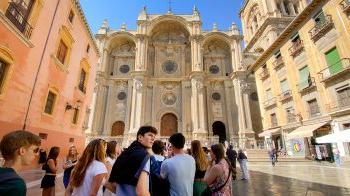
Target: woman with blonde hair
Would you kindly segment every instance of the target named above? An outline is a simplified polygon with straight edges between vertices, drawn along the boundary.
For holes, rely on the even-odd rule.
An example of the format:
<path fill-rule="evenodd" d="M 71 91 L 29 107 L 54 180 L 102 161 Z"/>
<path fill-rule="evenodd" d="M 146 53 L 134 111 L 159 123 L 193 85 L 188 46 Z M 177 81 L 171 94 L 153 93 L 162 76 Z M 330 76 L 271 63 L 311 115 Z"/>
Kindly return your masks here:
<path fill-rule="evenodd" d="M 63 167 L 64 171 L 63 179 L 63 183 L 66 189 L 68 187 L 70 176 L 73 169 L 78 160 L 78 152 L 76 147 L 74 146 L 70 146 L 72 147 L 69 147 L 68 153 L 66 157 L 66 159 L 62 167 Z"/>
<path fill-rule="evenodd" d="M 87 195 L 92 196 L 92 195 L 97 196 L 103 196 L 102 187 L 107 176 L 107 169 L 105 165 L 105 161 L 106 141 L 99 139 L 95 139 L 90 142 L 85 149 L 80 159 L 79 159 L 72 172 L 69 185 L 66 191 L 66 195 L 79 196 Z"/>
<path fill-rule="evenodd" d="M 191 151 L 192 155 L 195 160 L 196 166 L 195 177 L 193 187 L 193 195 L 196 196 L 200 196 L 205 189 L 207 185 L 206 184 L 203 180 L 204 177 L 208 166 L 207 158 L 205 153 L 201 145 L 200 141 L 196 140 L 195 140 L 191 142 Z"/>

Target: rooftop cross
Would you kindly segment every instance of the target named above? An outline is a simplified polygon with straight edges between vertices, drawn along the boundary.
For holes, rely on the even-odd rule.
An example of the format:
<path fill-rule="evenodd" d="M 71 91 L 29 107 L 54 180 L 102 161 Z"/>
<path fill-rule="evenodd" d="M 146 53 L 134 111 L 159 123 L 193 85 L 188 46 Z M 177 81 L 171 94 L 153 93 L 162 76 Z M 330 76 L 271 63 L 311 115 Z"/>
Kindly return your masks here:
<path fill-rule="evenodd" d="M 171 5 L 172 1 L 170 0 L 168 0 L 168 14 L 172 13 L 172 9 Z"/>

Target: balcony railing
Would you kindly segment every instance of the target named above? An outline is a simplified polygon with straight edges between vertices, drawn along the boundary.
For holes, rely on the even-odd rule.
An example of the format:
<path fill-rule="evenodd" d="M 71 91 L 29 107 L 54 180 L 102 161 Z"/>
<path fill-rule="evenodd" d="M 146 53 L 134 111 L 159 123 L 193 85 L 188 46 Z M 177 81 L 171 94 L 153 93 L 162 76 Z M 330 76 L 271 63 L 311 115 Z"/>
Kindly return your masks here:
<path fill-rule="evenodd" d="M 329 113 L 330 112 L 334 112 L 342 110 L 350 109 L 350 95 L 346 97 L 341 98 L 336 101 L 332 102 L 326 105 L 326 107 Z"/>
<path fill-rule="evenodd" d="M 283 92 L 277 97 L 279 97 L 279 101 L 283 101 L 288 99 L 292 97 L 292 93 L 291 90 L 288 90 Z"/>
<path fill-rule="evenodd" d="M 29 12 L 30 11 L 25 9 L 29 7 L 23 2 L 20 4 L 14 2 L 10 2 L 9 5 L 8 9 L 7 9 L 5 14 L 6 16 L 16 27 L 25 37 L 29 39 L 31 35 L 33 29 L 30 24 L 29 24 L 25 15 L 23 15 L 27 12 Z"/>
<path fill-rule="evenodd" d="M 344 58 L 339 61 L 333 64 L 322 70 L 317 74 L 320 74 L 321 76 L 321 80 L 324 81 L 328 81 L 341 75 L 346 74 L 350 72 L 350 58 Z"/>
<path fill-rule="evenodd" d="M 317 108 L 315 107 L 316 108 L 311 108 L 308 112 L 309 118 L 313 118 L 319 116 L 321 116 L 321 113 L 318 107 Z"/>
<path fill-rule="evenodd" d="M 267 79 L 265 78 L 269 77 L 269 73 L 267 69 L 268 68 L 263 68 L 260 74 L 259 75 L 261 79 L 262 80 Z"/>
<path fill-rule="evenodd" d="M 294 42 L 292 42 L 292 46 L 289 48 L 289 52 L 292 57 L 294 58 L 302 52 L 304 51 L 304 48 L 303 41 L 299 39 L 300 40 L 298 40 Z"/>
<path fill-rule="evenodd" d="M 281 67 L 284 66 L 285 63 L 284 62 L 283 58 L 281 57 L 277 58 L 276 59 L 273 63 L 273 66 L 275 70 L 276 70 Z"/>
<path fill-rule="evenodd" d="M 276 98 L 272 98 L 267 100 L 264 102 L 264 107 L 267 108 L 268 108 L 276 104 Z"/>
<path fill-rule="evenodd" d="M 340 5 L 341 5 L 344 12 L 350 12 L 350 0 L 344 0 L 342 1 L 341 1 Z"/>
<path fill-rule="evenodd" d="M 298 85 L 299 91 L 300 93 L 312 88 L 316 86 L 315 81 L 316 80 L 312 77 L 309 77 L 308 79 L 304 81 L 299 83 Z"/>
<path fill-rule="evenodd" d="M 317 22 L 313 28 L 309 31 L 309 34 L 312 40 L 315 42 L 317 41 L 322 37 L 334 27 L 334 24 L 331 16 L 329 15 L 327 15 L 323 21 L 321 21 Z"/>

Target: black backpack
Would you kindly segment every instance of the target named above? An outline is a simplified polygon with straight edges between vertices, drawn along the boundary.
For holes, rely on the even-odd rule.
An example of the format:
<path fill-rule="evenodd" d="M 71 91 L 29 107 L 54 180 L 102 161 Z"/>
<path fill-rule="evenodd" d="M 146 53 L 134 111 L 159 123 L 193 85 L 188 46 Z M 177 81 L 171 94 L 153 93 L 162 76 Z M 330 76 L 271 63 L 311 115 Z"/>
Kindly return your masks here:
<path fill-rule="evenodd" d="M 154 156 L 151 156 L 150 159 L 150 192 L 152 196 L 165 196 L 170 195 L 170 184 L 168 180 L 166 179 L 162 179 L 160 175 L 160 170 L 162 162 L 163 161 L 157 161 Z"/>

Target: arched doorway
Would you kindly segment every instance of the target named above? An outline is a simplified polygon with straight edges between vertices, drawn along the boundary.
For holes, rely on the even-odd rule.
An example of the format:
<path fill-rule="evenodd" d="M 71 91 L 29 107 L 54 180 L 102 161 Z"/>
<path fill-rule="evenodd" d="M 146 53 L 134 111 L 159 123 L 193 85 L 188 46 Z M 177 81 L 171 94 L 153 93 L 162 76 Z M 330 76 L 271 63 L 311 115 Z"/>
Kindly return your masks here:
<path fill-rule="evenodd" d="M 116 121 L 118 122 L 115 122 L 112 126 L 111 136 L 122 136 L 124 133 L 125 123 L 121 121 Z"/>
<path fill-rule="evenodd" d="M 174 114 L 170 113 L 167 113 L 163 115 L 161 119 L 160 134 L 162 136 L 170 136 L 178 131 L 178 122 L 177 118 Z"/>
<path fill-rule="evenodd" d="M 214 135 L 220 136 L 219 137 L 219 141 L 220 143 L 224 143 L 226 140 L 226 133 L 225 124 L 220 121 L 215 121 L 217 122 L 214 122 L 212 126 L 213 134 Z"/>

